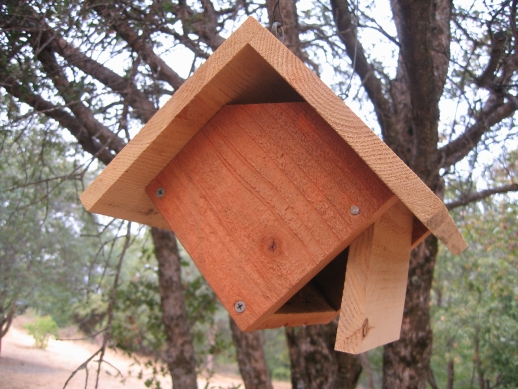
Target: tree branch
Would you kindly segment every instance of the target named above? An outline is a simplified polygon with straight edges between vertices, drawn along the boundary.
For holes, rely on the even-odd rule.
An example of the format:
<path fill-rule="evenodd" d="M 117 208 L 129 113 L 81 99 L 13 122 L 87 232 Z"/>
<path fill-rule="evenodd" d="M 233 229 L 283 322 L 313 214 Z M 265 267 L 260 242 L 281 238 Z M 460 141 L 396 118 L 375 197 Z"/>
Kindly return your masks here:
<path fill-rule="evenodd" d="M 91 76 L 122 96 L 134 110 L 136 115 L 144 122 L 148 121 L 156 111 L 155 107 L 148 99 L 145 94 L 138 90 L 130 80 L 122 77 L 86 55 L 69 43 L 46 23 L 44 15 L 40 15 L 31 7 L 26 4 L 20 7 L 24 16 L 30 15 L 30 18 L 24 17 L 22 23 L 18 23 L 17 28 L 22 30 L 36 32 L 42 35 L 40 41 L 45 42 L 38 50 L 42 50 L 46 47 L 50 47 L 62 57 L 71 65 Z"/>
<path fill-rule="evenodd" d="M 136 115 L 145 123 L 154 115 L 156 109 L 152 103 L 148 99 L 145 94 L 138 90 L 130 80 L 122 77 L 84 54 L 75 47 L 67 42 L 63 37 L 49 29 L 49 32 L 56 37 L 52 42 L 52 46 L 58 54 L 68 61 L 69 64 L 76 67 L 85 73 L 96 79 L 114 91 L 120 94 L 133 109 Z"/>
<path fill-rule="evenodd" d="M 297 10 L 297 4 L 296 0 L 280 0 L 279 7 L 282 12 L 284 35 L 284 43 L 289 50 L 291 51 L 302 61 L 310 65 L 313 70 L 317 75 L 319 71 L 318 65 L 312 62 L 307 55 L 302 49 L 302 43 L 299 34 L 300 28 Z M 276 0 L 266 0 L 266 6 L 268 13 L 270 25 L 274 23 L 273 16 L 274 18 L 273 11 L 275 6 Z"/>
<path fill-rule="evenodd" d="M 87 130 L 91 137 L 96 138 L 106 146 L 117 153 L 125 146 L 125 142 L 119 137 L 98 121 L 95 118 L 90 110 L 84 105 L 80 99 L 81 92 L 73 88 L 70 84 L 62 68 L 57 62 L 53 52 L 49 44 L 54 38 L 49 31 L 43 30 L 30 33 L 30 39 L 35 55 L 41 63 L 49 79 L 51 80 L 61 96 L 75 116 Z"/>
<path fill-rule="evenodd" d="M 344 44 L 349 58 L 355 63 L 353 71 L 357 73 L 362 80 L 362 84 L 374 106 L 383 137 L 386 143 L 392 148 L 396 145 L 396 131 L 393 113 L 389 101 L 384 95 L 381 81 L 376 77 L 373 66 L 368 62 L 362 44 L 357 40 L 356 27 L 352 22 L 353 16 L 350 11 L 350 3 L 346 0 L 331 0 L 332 11 L 337 31 L 337 35 Z"/>
<path fill-rule="evenodd" d="M 489 189 L 478 192 L 468 194 L 455 201 L 450 202 L 446 204 L 446 205 L 449 210 L 482 200 L 493 195 L 498 194 L 513 192 L 518 192 L 518 186 L 517 182 L 512 184 L 503 186 Z"/>
<path fill-rule="evenodd" d="M 42 113 L 55 120 L 62 126 L 68 129 L 71 134 L 76 138 L 84 150 L 107 165 L 114 157 L 107 148 L 94 138 L 90 137 L 89 133 L 83 125 L 73 116 L 68 113 L 63 109 L 56 106 L 48 102 L 39 96 L 28 91 L 17 81 L 12 77 L 6 75 L 4 69 L 0 68 L 0 85 L 9 93 L 24 103 L 29 105 L 36 111 Z"/>
<path fill-rule="evenodd" d="M 506 41 L 506 37 L 504 32 L 500 31 L 493 34 L 492 39 L 491 51 L 489 60 L 488 64 L 485 69 L 481 76 L 476 79 L 475 81 L 478 86 L 486 87 L 487 89 L 494 90 L 495 86 L 491 79 L 492 79 L 499 63 L 500 59 L 504 53 L 504 48 Z"/>
<path fill-rule="evenodd" d="M 92 0 L 88 1 L 92 9 L 116 30 L 119 35 L 126 41 L 133 51 L 137 52 L 150 67 L 160 80 L 167 82 L 176 90 L 186 81 L 181 77 L 160 58 L 154 52 L 152 48 L 146 41 L 142 35 L 138 35 L 127 21 L 119 17 L 121 10 L 116 8 L 116 4 L 109 2 L 104 2 L 100 3 Z"/>
<path fill-rule="evenodd" d="M 218 20 L 218 15 L 215 10 L 213 3 L 209 0 L 200 0 L 202 4 L 203 8 L 203 23 L 199 23 L 197 26 L 197 33 L 203 40 L 208 46 L 215 50 L 226 40 L 219 35 L 217 30 Z"/>
<path fill-rule="evenodd" d="M 509 117 L 518 109 L 518 105 L 512 100 L 504 104 L 497 102 L 490 106 L 483 109 L 475 123 L 471 126 L 467 128 L 465 132 L 457 138 L 438 150 L 440 168 L 446 168 L 458 162 L 468 155 L 471 150 L 477 145 L 485 132 L 489 131 L 492 126 Z"/>

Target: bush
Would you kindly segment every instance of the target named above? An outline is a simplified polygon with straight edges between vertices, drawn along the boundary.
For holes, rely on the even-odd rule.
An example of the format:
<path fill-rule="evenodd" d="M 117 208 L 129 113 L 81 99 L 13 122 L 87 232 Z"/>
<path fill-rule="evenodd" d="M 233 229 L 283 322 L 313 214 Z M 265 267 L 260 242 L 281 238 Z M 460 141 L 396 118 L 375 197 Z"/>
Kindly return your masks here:
<path fill-rule="evenodd" d="M 28 323 L 24 326 L 28 331 L 29 334 L 34 337 L 35 341 L 35 345 L 39 348 L 45 349 L 48 345 L 48 343 L 50 336 L 55 336 L 53 337 L 58 338 L 58 327 L 55 321 L 49 315 L 45 316 L 36 318 L 35 323 Z"/>

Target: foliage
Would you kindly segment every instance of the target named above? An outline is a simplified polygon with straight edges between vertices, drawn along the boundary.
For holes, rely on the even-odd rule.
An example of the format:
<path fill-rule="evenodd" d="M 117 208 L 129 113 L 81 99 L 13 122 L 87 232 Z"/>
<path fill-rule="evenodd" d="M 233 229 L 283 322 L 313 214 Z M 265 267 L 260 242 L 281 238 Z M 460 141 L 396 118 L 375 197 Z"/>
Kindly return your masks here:
<path fill-rule="evenodd" d="M 116 301 L 112 336 L 117 346 L 129 352 L 138 352 L 147 355 L 161 355 L 165 342 L 165 335 L 161 319 L 161 310 L 158 289 L 157 269 L 156 260 L 144 249 L 144 255 L 137 254 L 129 257 L 124 270 L 126 280 L 122 282 L 116 293 Z"/>
<path fill-rule="evenodd" d="M 116 304 L 114 310 L 114 322 L 112 328 L 112 337 L 117 345 L 130 353 L 137 352 L 152 356 L 163 356 L 165 337 L 161 314 L 160 297 L 158 291 L 158 266 L 147 236 L 141 240 L 137 240 L 131 253 L 128 257 L 124 265 L 121 284 L 116 293 Z M 191 332 L 194 342 L 199 367 L 202 371 L 209 355 L 215 355 L 228 347 L 228 340 L 223 338 L 216 323 L 217 318 L 225 311 L 217 301 L 214 294 L 186 252 L 182 248 L 182 275 L 187 314 L 190 322 Z M 207 333 L 214 332 L 212 339 L 208 340 Z M 96 310 L 92 307 L 89 311 L 92 315 Z M 136 250 L 140 243 L 141 250 Z M 97 327 L 102 326 L 99 322 Z"/>
<path fill-rule="evenodd" d="M 0 171 L 2 178 L 0 185 L 0 266 L 0 306 L 4 306 L 10 301 L 26 300 L 30 305 L 37 304 L 42 312 L 50 313 L 62 324 L 69 320 L 68 303 L 77 297 L 79 292 L 84 286 L 84 280 L 81 276 L 86 265 L 85 257 L 93 250 L 87 239 L 79 239 L 82 227 L 91 223 L 90 217 L 79 207 L 76 200 L 79 172 L 74 160 L 67 158 L 67 146 L 56 132 L 56 128 L 45 120 L 35 120 L 27 126 L 27 122 L 8 125 L 3 122 L 0 137 L 1 150 Z"/>
<path fill-rule="evenodd" d="M 105 325 L 113 276 L 119 276 L 114 261 L 120 251 L 120 223 L 103 224 L 85 214 L 75 198 L 86 174 L 84 163 L 94 172 L 98 165 L 86 159 L 85 154 L 108 164 L 135 132 L 183 83 L 183 79 L 202 63 L 247 16 L 252 15 L 266 25 L 274 1 L 143 1 L 71 1 L 11 0 L 0 3 L 0 85 L 7 93 L 0 96 L 1 141 L 0 186 L 0 320 L 22 298 L 52 314 L 60 324 L 69 320 L 71 306 L 87 331 L 94 332 Z M 431 2 L 394 2 L 389 2 L 333 0 L 329 2 L 283 0 L 280 4 L 284 14 L 287 47 L 319 74 L 347 103 L 361 110 L 365 119 L 400 157 L 439 195 L 445 183 L 452 202 L 459 206 L 489 196 L 479 190 L 516 191 L 516 179 L 503 173 L 495 180 L 485 174 L 515 138 L 518 31 L 516 24 L 517 1 Z M 463 363 L 476 354 L 475 373 L 495 385 L 511 379 L 504 367 L 514 359 L 499 360 L 495 355 L 506 355 L 513 340 L 495 334 L 494 326 L 513 331 L 513 288 L 497 289 L 491 275 L 507 285 L 514 268 L 506 268 L 503 251 L 498 251 L 509 243 L 490 241 L 491 233 L 508 234 L 496 219 L 506 215 L 487 208 L 466 210 L 466 229 L 478 218 L 494 229 L 472 235 L 472 241 L 487 244 L 460 258 L 441 259 L 437 271 L 435 319 L 437 377 L 445 371 L 442 354 L 456 363 L 459 383 L 464 381 Z M 112 329 L 113 335 L 127 350 L 162 348 L 154 263 L 136 248 L 128 257 L 122 271 Z M 228 351 L 223 329 L 228 327 L 209 288 L 199 275 L 188 273 L 185 266 L 187 310 L 200 365 L 219 349 Z M 405 350 L 431 344 L 427 320 L 417 320 L 401 343 Z M 415 301 L 425 302 L 414 316 L 428 317 L 428 290 L 412 289 L 411 283 L 407 292 L 417 294 Z M 414 367 L 397 360 L 400 369 L 428 367 L 427 351 Z M 272 347 L 280 355 L 276 365 L 286 367 L 285 351 Z M 455 344 L 465 345 L 462 353 L 453 355 Z M 448 335 L 471 343 L 447 342 Z M 434 265 L 419 270 L 431 275 Z M 206 335 L 216 329 L 216 335 L 207 342 Z M 517 229 L 511 220 L 508 229 Z"/>
<path fill-rule="evenodd" d="M 471 387 L 474 382 L 484 382 L 484 388 L 515 388 L 518 381 L 518 300 L 518 289 L 515 282 L 518 277 L 518 203 L 507 197 L 494 204 L 488 203 L 472 206 L 460 212 L 463 219 L 463 229 L 468 232 L 470 250 L 459 257 L 453 257 L 443 251 L 435 278 L 433 316 L 435 339 L 435 347 L 433 360 L 435 372 L 439 382 L 443 384 L 448 380 L 448 363 L 454 367 L 454 377 L 455 387 L 464 388 Z"/>
<path fill-rule="evenodd" d="M 51 336 L 58 338 L 58 326 L 51 316 L 48 315 L 40 317 L 37 317 L 33 323 L 28 323 L 24 326 L 28 331 L 29 335 L 33 336 L 35 340 L 35 345 L 39 348 L 45 349 L 48 345 L 48 342 Z"/>
<path fill-rule="evenodd" d="M 290 364 L 286 339 L 284 332 L 284 328 L 275 329 L 262 331 L 265 356 L 270 374 L 273 379 L 288 381 L 290 380 Z"/>

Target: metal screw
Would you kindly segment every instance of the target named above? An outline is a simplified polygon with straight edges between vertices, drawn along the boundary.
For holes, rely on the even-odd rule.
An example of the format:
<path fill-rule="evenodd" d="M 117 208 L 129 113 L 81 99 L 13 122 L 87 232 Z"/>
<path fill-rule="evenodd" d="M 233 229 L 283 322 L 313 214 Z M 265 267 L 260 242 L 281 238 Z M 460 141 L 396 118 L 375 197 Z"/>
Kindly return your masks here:
<path fill-rule="evenodd" d="M 235 309 L 237 313 L 243 313 L 245 311 L 246 307 L 245 303 L 242 301 L 240 300 L 235 303 Z"/>
<path fill-rule="evenodd" d="M 350 208 L 350 213 L 353 215 L 358 215 L 360 212 L 360 208 L 358 206 L 354 205 Z"/>
<path fill-rule="evenodd" d="M 160 187 L 161 188 L 156 189 L 156 192 L 155 193 L 158 198 L 162 198 L 164 196 L 165 192 L 164 188 Z"/>

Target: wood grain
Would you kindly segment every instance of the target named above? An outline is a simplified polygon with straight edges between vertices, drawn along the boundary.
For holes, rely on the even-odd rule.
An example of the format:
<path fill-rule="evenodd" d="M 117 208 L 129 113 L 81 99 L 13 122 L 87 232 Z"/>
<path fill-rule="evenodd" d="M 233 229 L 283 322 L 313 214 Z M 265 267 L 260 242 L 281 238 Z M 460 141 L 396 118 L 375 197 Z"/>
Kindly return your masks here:
<path fill-rule="evenodd" d="M 323 324 L 327 324 L 331 321 L 338 315 L 339 311 L 333 308 L 314 283 L 311 282 L 306 285 L 292 297 L 278 310 L 273 314 L 268 317 L 266 321 L 262 322 L 258 329 L 278 328 L 283 326 L 288 327 L 306 325 Z"/>
<path fill-rule="evenodd" d="M 348 249 L 346 249 L 335 258 L 323 269 L 307 284 L 293 296 L 273 314 L 267 317 L 256 329 L 276 328 L 283 326 L 289 327 L 294 326 L 320 324 L 327 324 L 339 314 L 345 277 Z"/>
<path fill-rule="evenodd" d="M 399 202 L 372 225 L 357 239 L 350 245 L 342 303 L 335 346 L 335 350 L 356 354 L 399 339 L 404 306 L 411 246 L 413 219 L 413 215 L 403 203 Z"/>
<path fill-rule="evenodd" d="M 466 243 L 449 215 L 445 206 L 426 186 L 329 88 L 267 30 L 250 17 L 184 84 L 88 188 L 81 196 L 82 202 L 89 211 L 126 219 L 163 228 L 169 228 L 168 223 L 145 194 L 145 188 L 151 181 L 178 153 L 221 107 L 228 104 L 287 102 L 306 101 L 366 163 L 369 167 L 411 211 L 415 216 L 455 254 L 465 249 Z"/>
<path fill-rule="evenodd" d="M 448 212 L 444 204 L 408 167 L 404 162 L 393 153 L 385 143 L 380 139 L 308 68 L 288 50 L 284 50 L 281 42 L 275 39 L 270 39 L 268 30 L 263 30 L 250 41 L 250 45 L 282 76 L 350 146 L 385 183 L 426 227 L 435 235 L 455 254 L 462 252 L 467 245 Z"/>
<path fill-rule="evenodd" d="M 336 131 L 430 231 L 434 234 L 455 254 L 464 250 L 466 244 L 444 205 L 400 159 L 310 70 L 267 30 L 250 17 L 185 83 L 157 113 L 81 196 L 81 200 L 89 211 L 126 219 L 162 228 L 169 228 L 168 223 L 145 194 L 144 189 L 220 108 L 227 104 L 287 102 L 306 101 Z"/>
<path fill-rule="evenodd" d="M 256 330 L 267 317 L 275 312 L 353 241 L 356 237 L 397 201 L 396 197 L 336 133 L 306 103 L 281 103 L 273 104 L 231 105 L 223 107 L 149 185 L 147 191 L 222 302 L 242 330 Z M 245 313 L 237 314 L 233 306 L 238 299 L 244 301 L 247 307 Z M 155 192 L 161 186 L 166 192 L 162 198 L 156 198 Z M 350 209 L 355 204 L 362 211 L 357 215 L 352 215 Z"/>
<path fill-rule="evenodd" d="M 411 249 L 415 248 L 427 238 L 431 233 L 431 232 L 418 218 L 414 217 L 412 233 L 412 238 Z"/>

